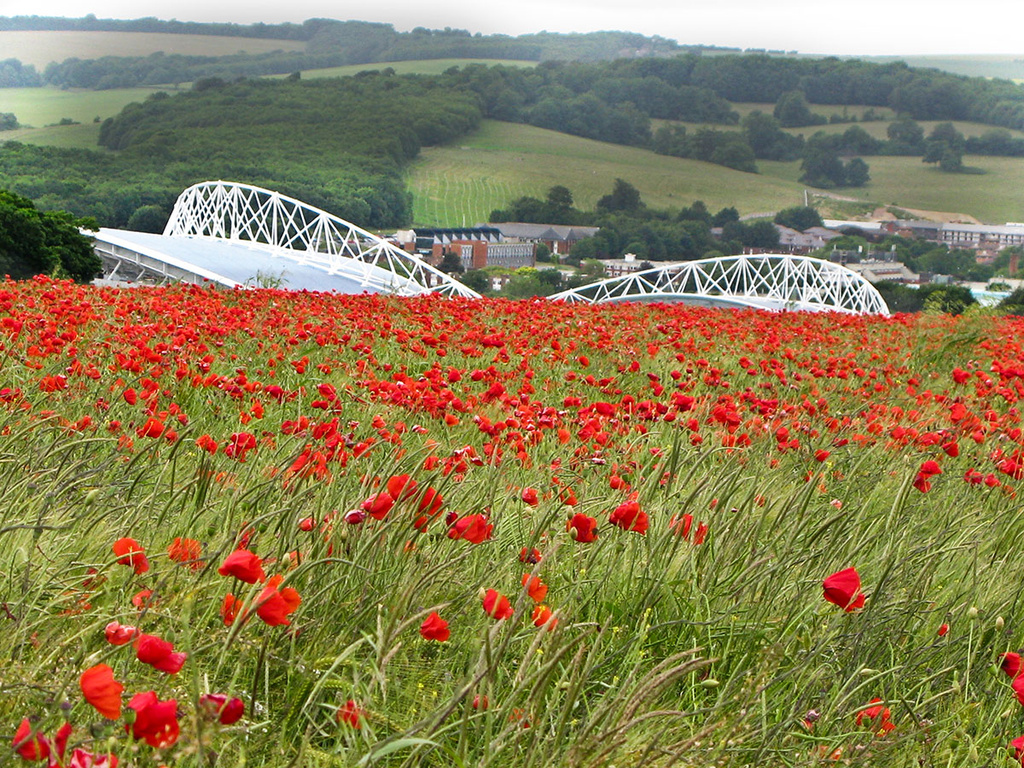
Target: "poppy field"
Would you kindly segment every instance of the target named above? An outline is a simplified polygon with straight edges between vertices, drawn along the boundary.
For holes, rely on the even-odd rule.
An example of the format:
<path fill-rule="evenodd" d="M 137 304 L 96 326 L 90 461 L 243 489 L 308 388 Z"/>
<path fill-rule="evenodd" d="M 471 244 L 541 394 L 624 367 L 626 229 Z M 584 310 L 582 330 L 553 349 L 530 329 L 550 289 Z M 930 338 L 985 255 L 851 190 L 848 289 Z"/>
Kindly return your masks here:
<path fill-rule="evenodd" d="M 179 286 L 117 290 L 42 279 L 0 285 L 0 724 L 4 764 L 108 768 L 131 766 L 432 766 L 1021 765 L 1024 748 L 1023 577 L 1024 321 L 987 314 L 876 317 L 721 310 L 655 305 L 588 306 L 497 300 L 408 299 Z"/>

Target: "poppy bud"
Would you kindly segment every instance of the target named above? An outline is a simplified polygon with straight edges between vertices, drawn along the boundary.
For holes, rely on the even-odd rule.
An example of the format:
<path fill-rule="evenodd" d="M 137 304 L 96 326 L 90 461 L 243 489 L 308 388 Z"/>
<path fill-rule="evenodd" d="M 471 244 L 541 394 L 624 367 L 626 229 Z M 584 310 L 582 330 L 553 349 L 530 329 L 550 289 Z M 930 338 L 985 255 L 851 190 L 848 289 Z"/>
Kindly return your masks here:
<path fill-rule="evenodd" d="M 357 525 L 361 523 L 365 520 L 366 514 L 362 509 L 354 509 L 347 512 L 344 517 L 345 522 L 352 525 Z"/>

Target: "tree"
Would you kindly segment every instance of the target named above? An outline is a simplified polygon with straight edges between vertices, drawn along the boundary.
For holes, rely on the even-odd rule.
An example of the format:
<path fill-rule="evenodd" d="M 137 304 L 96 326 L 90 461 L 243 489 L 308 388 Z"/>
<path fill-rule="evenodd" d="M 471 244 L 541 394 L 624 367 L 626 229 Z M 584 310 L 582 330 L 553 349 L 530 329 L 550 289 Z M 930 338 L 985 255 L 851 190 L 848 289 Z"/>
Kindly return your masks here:
<path fill-rule="evenodd" d="M 835 152 L 823 146 L 818 146 L 809 141 L 801 167 L 800 181 L 815 187 L 828 188 L 843 186 L 846 182 L 844 165 Z"/>
<path fill-rule="evenodd" d="M 811 112 L 806 97 L 802 91 L 794 90 L 782 94 L 779 98 L 773 111 L 773 116 L 778 120 L 782 127 L 797 127 L 821 124 L 827 122 L 825 118 Z"/>
<path fill-rule="evenodd" d="M 552 209 L 567 211 L 572 208 L 574 204 L 574 200 L 572 192 L 567 187 L 560 185 L 556 185 L 549 188 L 546 199 L 547 203 Z"/>
<path fill-rule="evenodd" d="M 774 223 L 801 231 L 802 232 L 812 227 L 822 227 L 824 223 L 819 213 L 814 208 L 807 206 L 800 206 L 785 209 L 777 213 L 774 219 Z"/>
<path fill-rule="evenodd" d="M 777 160 L 784 161 L 797 159 L 803 147 L 803 140 L 801 136 L 794 136 L 782 130 L 779 119 L 756 110 L 744 117 L 741 123 L 743 134 L 757 159 Z"/>
<path fill-rule="evenodd" d="M 453 251 L 447 251 L 444 255 L 439 265 L 438 269 L 443 272 L 450 275 L 456 275 L 465 272 L 461 257 Z"/>
<path fill-rule="evenodd" d="M 596 207 L 599 212 L 612 212 L 621 211 L 630 212 L 635 211 L 643 205 L 639 191 L 631 184 L 620 178 L 616 178 L 614 184 L 612 193 L 599 199 Z"/>
<path fill-rule="evenodd" d="M 128 220 L 127 229 L 135 231 L 161 234 L 168 220 L 168 215 L 164 209 L 157 205 L 144 205 L 136 209 Z"/>
<path fill-rule="evenodd" d="M 729 206 L 722 209 L 717 212 L 712 219 L 711 224 L 714 227 L 722 227 L 731 222 L 739 222 L 739 214 L 737 208 Z"/>
<path fill-rule="evenodd" d="M 906 116 L 904 116 L 889 124 L 887 128 L 887 134 L 889 141 L 888 153 L 896 155 L 912 155 L 923 151 L 924 141 L 924 130 L 917 122 Z"/>
<path fill-rule="evenodd" d="M 856 187 L 864 186 L 870 180 L 869 167 L 867 163 L 859 157 L 854 157 L 845 165 L 845 186 Z"/>
<path fill-rule="evenodd" d="M 745 246 L 767 250 L 774 249 L 778 247 L 780 236 L 779 232 L 773 223 L 767 220 L 758 220 L 747 226 L 746 231 L 746 236 L 741 241 Z"/>
<path fill-rule="evenodd" d="M 30 199 L 0 189 L 0 271 L 16 279 L 22 279 L 38 274 L 64 275 L 80 282 L 88 282 L 101 272 L 102 264 L 92 247 L 91 240 L 80 233 L 79 228 L 95 230 L 97 226 L 94 220 L 74 217 L 63 211 L 38 211 Z"/>
<path fill-rule="evenodd" d="M 710 224 L 712 217 L 705 204 L 702 200 L 696 200 L 691 206 L 681 209 L 677 217 L 677 221 L 701 221 Z"/>
<path fill-rule="evenodd" d="M 474 290 L 481 294 L 485 294 L 490 290 L 491 284 L 490 278 L 487 273 L 482 270 L 470 269 L 463 274 L 460 280 L 465 286 Z"/>
<path fill-rule="evenodd" d="M 956 130 L 952 123 L 947 122 L 936 125 L 926 140 L 923 162 L 930 163 L 937 163 L 941 171 L 953 173 L 961 171 L 963 167 L 962 158 L 966 148 L 966 140 L 963 134 Z"/>
<path fill-rule="evenodd" d="M 20 125 L 14 113 L 0 113 L 0 131 L 19 129 Z"/>
<path fill-rule="evenodd" d="M 755 161 L 755 154 L 742 135 L 734 132 L 723 134 L 723 140 L 717 144 L 710 157 L 710 162 L 741 171 L 751 173 L 757 173 L 758 171 Z"/>

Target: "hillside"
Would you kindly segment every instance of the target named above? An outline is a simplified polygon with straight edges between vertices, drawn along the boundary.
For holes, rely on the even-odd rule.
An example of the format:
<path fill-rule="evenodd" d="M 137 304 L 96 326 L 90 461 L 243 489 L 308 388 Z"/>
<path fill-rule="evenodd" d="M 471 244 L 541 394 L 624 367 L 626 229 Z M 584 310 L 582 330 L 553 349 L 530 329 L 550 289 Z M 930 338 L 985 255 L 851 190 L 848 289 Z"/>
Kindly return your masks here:
<path fill-rule="evenodd" d="M 648 206 L 660 208 L 679 208 L 701 198 L 712 210 L 733 205 L 743 212 L 770 211 L 799 203 L 802 186 L 791 181 L 735 171 L 728 168 L 690 160 L 660 156 L 648 150 L 583 139 L 530 126 L 486 120 L 477 131 L 449 146 L 424 148 L 409 172 L 409 185 L 414 197 L 414 221 L 451 226 L 485 221 L 491 210 L 501 207 L 517 196 L 541 194 L 556 183 L 571 189 L 578 207 L 589 211 L 611 188 L 614 178 L 621 178 L 636 186 Z"/>
<path fill-rule="evenodd" d="M 744 214 L 773 211 L 802 203 L 804 186 L 798 182 L 799 162 L 759 162 L 760 174 L 744 173 L 713 164 L 658 155 L 650 151 L 589 140 L 528 126 L 487 120 L 476 132 L 449 146 L 424 148 L 410 169 L 408 183 L 414 197 L 414 221 L 452 227 L 486 220 L 488 213 L 523 195 L 541 196 L 550 187 L 559 184 L 569 187 L 580 209 L 592 209 L 599 198 L 609 192 L 613 178 L 623 178 L 638 188 L 646 205 L 657 208 L 679 208 L 701 199 L 713 210 L 732 205 Z M 870 157 L 872 180 L 866 187 L 818 194 L 817 204 L 828 215 L 852 217 L 882 206 L 955 213 L 998 224 L 1021 217 L 1019 190 L 1024 186 L 1024 159 L 967 156 L 966 164 L 985 173 L 943 174 L 917 157 Z"/>
<path fill-rule="evenodd" d="M 219 36 L 136 32 L 63 31 L 0 31 L 0 50 L 5 58 L 15 58 L 26 64 L 31 64 L 41 71 L 51 62 L 64 60 L 69 58 L 92 59 L 113 55 L 126 57 L 147 56 L 157 52 L 195 56 L 224 56 L 246 52 L 252 54 L 266 53 L 278 50 L 291 51 L 303 51 L 306 44 L 301 41 L 273 40 Z"/>

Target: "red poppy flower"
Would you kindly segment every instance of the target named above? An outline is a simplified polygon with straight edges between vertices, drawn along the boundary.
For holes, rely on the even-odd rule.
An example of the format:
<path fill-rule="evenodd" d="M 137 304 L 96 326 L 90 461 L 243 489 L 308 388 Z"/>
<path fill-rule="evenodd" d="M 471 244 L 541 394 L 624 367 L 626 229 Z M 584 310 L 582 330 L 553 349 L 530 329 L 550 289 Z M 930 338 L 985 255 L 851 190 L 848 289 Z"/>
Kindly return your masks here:
<path fill-rule="evenodd" d="M 542 603 L 547 595 L 548 587 L 539 577 L 533 577 L 527 573 L 522 575 L 522 583 L 531 599 L 536 603 Z"/>
<path fill-rule="evenodd" d="M 50 753 L 49 741 L 39 730 L 33 734 L 29 720 L 24 718 L 15 733 L 13 740 L 13 748 L 24 760 L 32 762 L 46 760 Z"/>
<path fill-rule="evenodd" d="M 201 559 L 202 555 L 202 546 L 200 542 L 194 539 L 188 538 L 176 537 L 172 543 L 168 548 L 168 556 L 170 560 L 180 563 L 194 570 L 201 569 L 204 565 Z"/>
<path fill-rule="evenodd" d="M 452 539 L 464 539 L 473 544 L 479 544 L 491 538 L 493 530 L 493 524 L 488 523 L 487 517 L 482 514 L 475 514 L 465 516 L 457 520 L 448 531 L 448 537 Z"/>
<path fill-rule="evenodd" d="M 387 481 L 386 486 L 387 493 L 396 501 L 402 501 L 410 498 L 416 494 L 418 483 L 407 474 L 392 477 Z"/>
<path fill-rule="evenodd" d="M 338 722 L 349 726 L 357 730 L 362 728 L 362 720 L 365 716 L 365 712 L 357 705 L 355 701 L 350 699 L 336 711 L 336 717 Z"/>
<path fill-rule="evenodd" d="M 513 614 L 513 609 L 508 599 L 493 589 L 487 589 L 483 596 L 482 602 L 485 613 L 492 618 L 498 620 L 504 620 L 510 618 Z"/>
<path fill-rule="evenodd" d="M 859 711 L 856 716 L 856 724 L 860 726 L 867 723 L 879 738 L 892 730 L 895 726 L 890 720 L 890 709 L 882 704 L 882 700 L 878 698 L 874 698 L 868 703 L 874 706 L 869 706 Z"/>
<path fill-rule="evenodd" d="M 296 590 L 290 587 L 278 588 L 283 580 L 283 575 L 273 576 L 257 598 L 256 605 L 256 614 L 269 626 L 290 625 L 288 616 L 297 609 L 301 602 L 301 598 Z"/>
<path fill-rule="evenodd" d="M 150 417 L 143 425 L 136 430 L 138 436 L 143 437 L 158 438 L 164 433 L 165 425 L 158 419 Z"/>
<path fill-rule="evenodd" d="M 520 562 L 532 564 L 534 565 L 542 561 L 542 554 L 538 549 L 534 548 L 528 549 L 524 546 L 520 553 L 519 558 Z"/>
<path fill-rule="evenodd" d="M 683 515 L 678 517 L 674 515 L 670 518 L 669 530 L 684 538 L 688 538 L 693 519 L 692 515 L 688 513 L 684 513 Z"/>
<path fill-rule="evenodd" d="M 1018 760 L 1024 768 L 1024 736 L 1020 736 L 1010 742 L 1008 747 L 1014 750 L 1014 759 Z"/>
<path fill-rule="evenodd" d="M 1012 679 L 1018 677 L 1021 671 L 1022 661 L 1021 655 L 1013 651 L 1002 654 L 1000 661 L 1000 668 Z"/>
<path fill-rule="evenodd" d="M 450 636 L 450 632 L 448 622 L 441 618 L 437 612 L 432 612 L 423 622 L 420 627 L 420 634 L 425 639 L 440 642 L 444 642 L 448 640 Z"/>
<path fill-rule="evenodd" d="M 537 491 L 533 488 L 528 487 L 523 489 L 521 495 L 521 500 L 529 506 L 534 507 L 539 504 L 539 499 Z"/>
<path fill-rule="evenodd" d="M 537 604 L 534 609 L 531 616 L 534 626 L 541 627 L 547 626 L 549 629 L 553 629 L 557 623 L 557 619 L 553 619 L 553 613 L 547 605 L 541 604 Z"/>
<path fill-rule="evenodd" d="M 104 631 L 106 641 L 112 645 L 119 646 L 128 644 L 139 632 L 135 627 L 121 624 L 115 620 L 107 624 Z"/>
<path fill-rule="evenodd" d="M 228 593 L 223 600 L 221 608 L 221 616 L 225 626 L 231 626 L 238 617 L 240 611 L 242 610 L 243 602 L 237 598 L 232 593 Z"/>
<path fill-rule="evenodd" d="M 127 705 L 137 713 L 133 724 L 126 726 L 126 730 L 130 730 L 134 739 L 141 739 L 154 748 L 165 748 L 174 744 L 179 736 L 180 729 L 177 719 L 177 701 L 173 699 L 161 702 L 154 691 L 148 691 L 134 695 Z"/>
<path fill-rule="evenodd" d="M 576 513 L 567 521 L 566 528 L 572 538 L 578 542 L 585 543 L 589 543 L 597 540 L 598 536 L 596 519 L 581 513 Z"/>
<path fill-rule="evenodd" d="M 394 499 L 386 490 L 372 495 L 362 502 L 361 508 L 365 513 L 378 520 L 383 519 L 396 503 Z"/>
<path fill-rule="evenodd" d="M 693 542 L 694 546 L 700 545 L 704 542 L 709 529 L 707 524 L 702 521 L 698 525 L 694 533 L 694 537 Z"/>
<path fill-rule="evenodd" d="M 80 687 L 87 702 L 91 705 L 106 719 L 115 720 L 120 717 L 122 701 L 121 696 L 124 686 L 114 679 L 112 668 L 105 664 L 98 664 L 86 670 L 80 677 Z"/>
<path fill-rule="evenodd" d="M 640 507 L 639 503 L 635 500 L 625 502 L 619 505 L 610 515 L 610 522 L 626 531 L 634 531 L 641 534 L 646 534 L 648 527 L 648 516 Z"/>
<path fill-rule="evenodd" d="M 230 698 L 223 694 L 201 694 L 199 700 L 200 708 L 212 716 L 216 716 L 220 723 L 224 725 L 230 725 L 240 720 L 244 713 L 244 704 L 241 699 L 234 697 Z"/>
<path fill-rule="evenodd" d="M 237 549 L 227 556 L 218 570 L 219 575 L 231 576 L 246 583 L 252 584 L 265 580 L 265 573 L 262 567 L 262 560 L 249 550 L 245 549 Z"/>
<path fill-rule="evenodd" d="M 842 608 L 848 613 L 859 609 L 864 606 L 865 598 L 860 591 L 861 582 L 856 569 L 851 567 L 831 575 L 823 581 L 824 599 Z"/>
<path fill-rule="evenodd" d="M 1024 707 L 1024 675 L 1019 674 L 1012 681 L 1011 686 L 1018 701 Z"/>
<path fill-rule="evenodd" d="M 943 623 L 938 629 L 937 634 L 941 637 L 945 636 L 949 632 L 949 627 L 948 623 Z"/>
<path fill-rule="evenodd" d="M 125 537 L 116 540 L 112 546 L 113 553 L 117 556 L 117 563 L 123 565 L 132 567 L 137 575 L 149 571 L 149 563 L 142 546 L 134 539 Z"/>
<path fill-rule="evenodd" d="M 173 651 L 173 644 L 154 635 L 142 634 L 135 640 L 136 656 L 138 660 L 168 674 L 175 674 L 180 671 L 187 658 L 187 654 Z"/>

